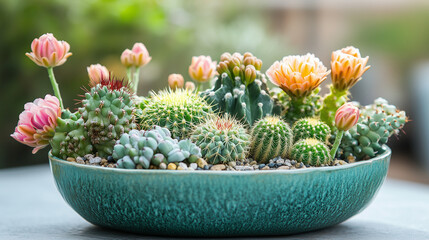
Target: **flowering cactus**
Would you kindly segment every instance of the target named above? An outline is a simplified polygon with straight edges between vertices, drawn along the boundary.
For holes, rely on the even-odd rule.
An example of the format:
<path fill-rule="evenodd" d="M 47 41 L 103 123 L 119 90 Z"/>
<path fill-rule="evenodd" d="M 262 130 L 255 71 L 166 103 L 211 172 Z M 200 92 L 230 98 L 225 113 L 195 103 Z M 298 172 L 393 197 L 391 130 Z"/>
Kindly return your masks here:
<path fill-rule="evenodd" d="M 346 103 L 337 110 L 335 117 L 335 125 L 338 130 L 336 136 L 335 141 L 330 153 L 332 159 L 334 158 L 339 146 L 344 133 L 344 131 L 346 131 L 350 129 L 358 123 L 360 113 L 358 108 L 351 103 Z"/>
<path fill-rule="evenodd" d="M 69 51 L 71 46 L 67 42 L 63 41 L 58 41 L 51 33 L 47 33 L 38 38 L 34 39 L 31 45 L 32 53 L 25 53 L 30 59 L 38 65 L 44 67 L 49 68 L 59 66 L 65 63 L 68 57 L 72 55 Z"/>
<path fill-rule="evenodd" d="M 180 74 L 170 74 L 168 78 L 168 84 L 171 89 L 174 90 L 178 88 L 183 88 L 184 84 L 184 79 L 182 75 Z"/>
<path fill-rule="evenodd" d="M 324 98 L 320 116 L 321 120 L 330 126 L 333 131 L 335 125 L 334 120 L 336 110 L 342 105 L 348 101 L 349 89 L 361 80 L 362 74 L 368 70 L 371 66 L 366 66 L 369 57 L 362 58 L 358 49 L 350 46 L 333 52 L 331 62 L 331 71 L 332 84 L 330 87 L 330 93 Z"/>
<path fill-rule="evenodd" d="M 73 54 L 69 52 L 70 46 L 67 42 L 63 41 L 59 41 L 50 33 L 46 33 L 39 38 L 34 39 L 31 45 L 32 53 L 25 53 L 30 59 L 38 65 L 47 68 L 48 73 L 55 95 L 58 99 L 61 107 L 63 109 L 63 104 L 61 96 L 58 85 L 55 79 L 53 71 L 53 67 L 59 66 L 65 63 L 68 57 Z"/>
<path fill-rule="evenodd" d="M 132 49 L 132 50 L 127 49 L 123 51 L 122 55 L 121 56 L 121 61 L 123 65 L 127 68 L 127 74 L 128 78 L 132 83 L 132 89 L 134 93 L 137 93 L 138 84 L 139 80 L 139 68 L 145 65 L 150 62 L 152 58 L 150 56 L 148 51 L 143 43 L 135 43 Z"/>
<path fill-rule="evenodd" d="M 108 78 L 109 76 L 109 72 L 107 68 L 106 67 L 99 64 L 94 64 L 87 67 L 88 74 L 90 81 L 90 86 L 93 87 L 98 84 L 100 83 L 103 78 Z"/>
<path fill-rule="evenodd" d="M 192 59 L 191 65 L 189 67 L 189 73 L 190 77 L 198 83 L 200 84 L 201 83 L 206 82 L 213 78 L 216 72 L 216 62 L 212 60 L 210 56 L 204 56 L 202 55 L 197 57 L 195 55 Z"/>
<path fill-rule="evenodd" d="M 310 109 L 310 111 L 306 111 L 303 106 L 307 105 L 307 100 L 311 95 L 313 91 L 317 89 L 322 82 L 326 79 L 329 72 L 322 62 L 312 54 L 306 54 L 308 55 L 296 56 L 288 56 L 283 58 L 281 62 L 277 61 L 268 69 L 266 73 L 272 83 L 279 87 L 291 97 L 288 108 L 288 112 L 286 118 L 289 122 L 293 122 L 300 118 L 311 117 L 316 113 L 318 109 Z"/>
<path fill-rule="evenodd" d="M 194 83 L 192 82 L 186 82 L 185 85 L 185 89 L 189 90 L 190 91 L 194 91 L 195 89 L 196 88 Z"/>
<path fill-rule="evenodd" d="M 21 113 L 19 117 L 18 125 L 11 137 L 24 144 L 34 148 L 32 152 L 33 154 L 45 147 L 49 144 L 49 140 L 55 135 L 55 128 L 57 125 L 57 119 L 61 114 L 61 110 L 59 100 L 55 97 L 48 94 L 44 99 L 39 98 L 30 103 L 26 103 L 24 107 L 24 112 Z"/>

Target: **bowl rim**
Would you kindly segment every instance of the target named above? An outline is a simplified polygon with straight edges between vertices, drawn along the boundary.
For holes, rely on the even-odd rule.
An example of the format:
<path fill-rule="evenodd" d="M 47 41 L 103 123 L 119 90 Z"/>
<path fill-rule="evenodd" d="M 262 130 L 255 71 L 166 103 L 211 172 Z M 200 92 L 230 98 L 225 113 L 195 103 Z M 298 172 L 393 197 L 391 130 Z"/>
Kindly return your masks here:
<path fill-rule="evenodd" d="M 113 168 L 103 167 L 91 165 L 81 164 L 74 162 L 70 162 L 66 160 L 56 157 L 52 155 L 50 150 L 48 154 L 49 160 L 55 162 L 83 169 L 92 170 L 96 170 L 106 172 L 129 174 L 149 174 L 147 173 L 156 174 L 177 174 L 181 175 L 186 174 L 206 174 L 213 175 L 211 174 L 244 175 L 267 174 L 279 173 L 284 174 L 298 174 L 302 173 L 323 172 L 330 172 L 347 169 L 358 167 L 360 166 L 373 164 L 374 162 L 382 160 L 391 155 L 392 151 L 388 146 L 384 145 L 383 148 L 384 152 L 381 154 L 370 159 L 366 160 L 359 161 L 354 163 L 337 166 L 318 167 L 301 169 L 288 169 L 256 171 L 198 171 L 176 170 L 144 169 L 131 169 Z"/>

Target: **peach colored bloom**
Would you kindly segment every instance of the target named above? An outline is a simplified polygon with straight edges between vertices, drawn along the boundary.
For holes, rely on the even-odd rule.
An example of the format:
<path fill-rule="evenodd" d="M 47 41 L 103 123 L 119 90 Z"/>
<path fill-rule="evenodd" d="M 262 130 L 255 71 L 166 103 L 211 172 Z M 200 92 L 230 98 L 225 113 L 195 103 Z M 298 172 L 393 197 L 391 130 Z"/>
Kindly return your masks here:
<path fill-rule="evenodd" d="M 347 103 L 343 105 L 342 105 L 337 111 L 335 115 L 335 124 L 338 130 L 345 131 L 349 130 L 351 128 L 357 124 L 359 117 L 360 113 L 358 108 L 351 103 Z"/>
<path fill-rule="evenodd" d="M 123 51 L 122 55 L 121 56 L 121 61 L 124 66 L 127 67 L 135 66 L 136 67 L 141 67 L 145 65 L 151 61 L 152 57 L 150 57 L 149 53 L 144 44 L 142 43 L 135 43 L 132 49 L 132 50 L 127 49 Z"/>
<path fill-rule="evenodd" d="M 30 59 L 38 65 L 49 68 L 50 67 L 54 67 L 59 66 L 65 63 L 68 57 L 72 55 L 69 51 L 71 46 L 67 42 L 63 41 L 59 41 L 50 33 L 46 33 L 48 34 L 44 34 L 39 38 L 34 39 L 31 45 L 32 53 L 25 53 Z"/>
<path fill-rule="evenodd" d="M 348 90 L 360 80 L 364 72 L 368 70 L 371 66 L 366 66 L 369 57 L 362 58 L 358 49 L 350 46 L 336 51 L 332 52 L 331 67 L 331 76 L 333 84 L 335 89 L 342 91 Z"/>
<path fill-rule="evenodd" d="M 307 96 L 325 80 L 329 72 L 319 59 L 312 54 L 306 54 L 308 55 L 296 56 L 298 55 L 284 57 L 281 62 L 276 61 L 266 72 L 272 83 L 278 86 L 289 95 L 293 97 L 299 98 Z"/>
<path fill-rule="evenodd" d="M 90 85 L 91 87 L 95 86 L 100 83 L 103 78 L 107 78 L 109 77 L 109 73 L 108 69 L 104 66 L 99 64 L 94 64 L 87 67 L 88 74 L 90 81 Z"/>
<path fill-rule="evenodd" d="M 189 90 L 190 91 L 194 91 L 196 87 L 195 88 L 195 84 L 192 82 L 189 81 L 185 83 L 185 89 Z"/>
<path fill-rule="evenodd" d="M 184 79 L 182 75 L 180 74 L 170 74 L 168 78 L 168 84 L 170 88 L 174 90 L 174 89 L 179 88 L 183 88 L 184 84 Z"/>
<path fill-rule="evenodd" d="M 189 74 L 191 78 L 198 82 L 206 82 L 210 80 L 215 75 L 216 71 L 216 62 L 212 60 L 210 56 L 204 56 L 203 55 L 196 57 L 197 56 L 192 57 L 192 61 L 190 66 L 189 67 Z"/>
<path fill-rule="evenodd" d="M 61 114 L 61 110 L 59 100 L 54 96 L 47 94 L 44 99 L 39 98 L 29 103 L 25 103 L 24 110 L 19 117 L 18 125 L 15 129 L 15 132 L 11 135 L 14 139 L 24 144 L 34 148 L 32 152 L 33 154 L 35 153 L 49 144 L 49 140 L 54 136 L 57 123 L 57 119 Z"/>

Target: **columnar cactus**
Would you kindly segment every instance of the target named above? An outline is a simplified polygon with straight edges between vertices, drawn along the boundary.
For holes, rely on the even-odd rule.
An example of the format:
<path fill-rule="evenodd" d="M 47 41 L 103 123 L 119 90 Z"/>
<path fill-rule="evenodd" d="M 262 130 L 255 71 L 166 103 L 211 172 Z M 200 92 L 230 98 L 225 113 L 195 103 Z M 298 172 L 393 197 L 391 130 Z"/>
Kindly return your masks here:
<path fill-rule="evenodd" d="M 140 104 L 142 111 L 139 118 L 141 127 L 144 129 L 150 129 L 155 125 L 165 127 L 170 130 L 173 138 L 178 138 L 182 139 L 188 137 L 194 126 L 204 121 L 209 116 L 213 114 L 213 112 L 209 104 L 202 98 L 192 91 L 181 89 L 177 89 L 174 91 L 169 90 L 167 91 L 162 91 L 158 93 L 152 93 L 151 99 L 148 99 Z"/>
<path fill-rule="evenodd" d="M 224 163 L 239 160 L 244 160 L 248 152 L 248 147 L 250 143 L 250 136 L 242 124 L 227 115 L 223 117 L 216 117 L 210 118 L 196 127 L 191 136 L 191 140 L 197 144 L 201 149 L 203 157 L 205 157 L 209 163 L 214 164 Z"/>
<path fill-rule="evenodd" d="M 373 157 L 377 154 L 383 152 L 382 146 L 387 143 L 389 137 L 400 132 L 407 120 L 406 112 L 397 110 L 395 106 L 389 104 L 385 99 L 379 98 L 372 104 L 367 106 L 361 110 L 361 116 L 357 125 L 345 132 L 339 149 L 337 153 L 337 157 L 346 158 L 353 158 L 357 160 L 368 159 Z"/>
<path fill-rule="evenodd" d="M 53 155 L 62 159 L 65 159 L 69 157 L 74 157 L 83 156 L 87 154 L 92 153 L 93 149 L 90 139 L 83 120 L 78 112 L 72 113 L 68 110 L 63 110 L 61 117 L 57 118 L 57 126 L 55 130 L 55 135 L 50 141 L 51 146 Z"/>
<path fill-rule="evenodd" d="M 103 79 L 101 83 L 91 88 L 91 90 L 85 94 L 85 99 L 82 100 L 82 107 L 78 109 L 84 120 L 91 142 L 97 151 L 100 157 L 105 157 L 112 154 L 113 147 L 116 141 L 122 134 L 127 132 L 136 127 L 134 113 L 136 110 L 127 88 L 124 86 L 122 81 L 113 79 L 111 76 L 109 79 Z"/>
<path fill-rule="evenodd" d="M 303 139 L 294 144 L 292 148 L 291 154 L 291 158 L 299 162 L 302 162 L 307 165 L 315 166 L 319 166 L 323 164 L 325 165 L 330 164 L 331 160 L 329 148 L 323 143 L 318 140 L 313 138 Z"/>
<path fill-rule="evenodd" d="M 280 114 L 280 106 L 275 104 L 269 95 L 269 91 L 267 87 L 265 75 L 260 73 L 262 62 L 250 53 L 241 54 L 237 53 L 232 54 L 228 53 L 223 53 L 216 70 L 220 74 L 215 81 L 214 87 L 201 93 L 201 96 L 205 98 L 212 105 L 214 110 L 220 113 L 228 113 L 229 115 L 241 120 L 249 126 L 252 126 L 254 122 L 268 115 Z"/>
<path fill-rule="evenodd" d="M 113 152 L 113 157 L 117 162 L 117 167 L 120 168 L 134 169 L 140 166 L 146 170 L 151 164 L 157 166 L 163 163 L 167 164 L 173 162 L 180 162 L 192 158 L 195 160 L 201 156 L 201 149 L 198 147 L 188 139 L 179 141 L 171 138 L 171 132 L 167 129 L 156 126 L 152 129 L 147 131 L 141 130 L 132 130 L 128 133 L 124 133 L 116 143 Z"/>
<path fill-rule="evenodd" d="M 295 122 L 292 128 L 294 136 L 294 140 L 297 141 L 308 138 L 314 138 L 322 142 L 327 143 L 329 139 L 331 131 L 328 125 L 327 125 L 316 118 L 303 118 Z"/>
<path fill-rule="evenodd" d="M 338 108 L 347 102 L 350 88 L 354 86 L 357 82 L 361 80 L 363 73 L 371 67 L 366 65 L 368 61 L 368 57 L 362 58 L 358 49 L 353 47 L 347 47 L 340 50 L 335 51 L 332 53 L 331 66 L 331 72 L 332 84 L 330 87 L 330 93 L 324 97 L 323 106 L 320 112 L 320 119 L 330 126 L 331 130 L 334 131 L 334 122 L 335 114 Z"/>
<path fill-rule="evenodd" d="M 278 117 L 267 116 L 255 123 L 251 131 L 251 139 L 250 152 L 253 158 L 258 162 L 265 163 L 272 158 L 280 156 L 280 157 L 284 158 L 288 157 L 292 146 L 294 141 L 292 131 L 287 123 L 282 120 Z"/>

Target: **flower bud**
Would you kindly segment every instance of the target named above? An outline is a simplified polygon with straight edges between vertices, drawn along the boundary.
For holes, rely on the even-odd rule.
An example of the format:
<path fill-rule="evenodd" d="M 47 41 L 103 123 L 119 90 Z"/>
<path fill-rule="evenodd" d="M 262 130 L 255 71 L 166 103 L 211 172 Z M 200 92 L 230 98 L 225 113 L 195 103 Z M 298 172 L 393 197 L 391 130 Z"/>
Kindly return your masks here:
<path fill-rule="evenodd" d="M 178 88 L 183 88 L 184 84 L 184 79 L 182 75 L 180 74 L 170 74 L 168 78 L 168 84 L 170 88 L 174 90 Z"/>
<path fill-rule="evenodd" d="M 190 91 L 194 91 L 195 89 L 196 88 L 194 83 L 193 82 L 189 82 L 189 81 L 185 83 L 185 89 L 189 90 Z"/>
<path fill-rule="evenodd" d="M 345 131 L 346 131 L 355 126 L 358 121 L 359 117 L 359 109 L 351 103 L 347 103 L 343 105 L 337 110 L 337 111 L 335 115 L 335 124 L 338 130 Z"/>
<path fill-rule="evenodd" d="M 210 56 L 202 56 L 202 55 L 198 57 L 193 57 L 192 60 L 191 64 L 189 67 L 189 74 L 193 80 L 200 82 L 206 82 L 208 81 L 215 75 L 216 71 L 216 62 L 212 61 Z"/>
<path fill-rule="evenodd" d="M 132 49 L 132 50 L 127 49 L 123 51 L 122 55 L 121 56 L 121 61 L 124 66 L 128 68 L 129 67 L 133 66 L 137 67 L 141 67 L 145 65 L 150 62 L 152 58 L 149 55 L 148 51 L 143 43 L 135 43 Z"/>
<path fill-rule="evenodd" d="M 100 83 L 103 78 L 108 78 L 109 76 L 109 72 L 107 68 L 106 67 L 99 64 L 94 64 L 87 67 L 87 69 L 90 81 L 90 85 L 91 87 L 95 86 Z"/>
<path fill-rule="evenodd" d="M 31 45 L 32 53 L 26 53 L 27 58 L 28 57 L 39 66 L 48 67 L 46 68 L 59 66 L 65 63 L 68 57 L 72 55 L 70 52 L 69 54 L 70 46 L 67 42 L 63 41 L 59 41 L 50 33 L 46 33 L 48 34 L 44 34 L 39 38 L 34 39 Z"/>

